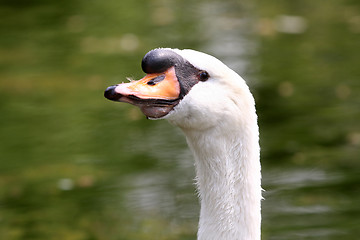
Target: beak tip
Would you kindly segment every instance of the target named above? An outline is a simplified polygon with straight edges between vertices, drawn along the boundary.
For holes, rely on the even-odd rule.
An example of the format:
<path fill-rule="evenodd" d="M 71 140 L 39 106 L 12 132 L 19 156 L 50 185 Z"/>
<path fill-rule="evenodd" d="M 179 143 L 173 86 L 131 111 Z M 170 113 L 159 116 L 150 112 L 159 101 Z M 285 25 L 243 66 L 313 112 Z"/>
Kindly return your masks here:
<path fill-rule="evenodd" d="M 117 100 L 121 97 L 121 94 L 120 94 L 115 91 L 116 85 L 112 86 L 111 86 L 106 89 L 104 93 L 104 97 L 110 100 L 116 101 Z"/>

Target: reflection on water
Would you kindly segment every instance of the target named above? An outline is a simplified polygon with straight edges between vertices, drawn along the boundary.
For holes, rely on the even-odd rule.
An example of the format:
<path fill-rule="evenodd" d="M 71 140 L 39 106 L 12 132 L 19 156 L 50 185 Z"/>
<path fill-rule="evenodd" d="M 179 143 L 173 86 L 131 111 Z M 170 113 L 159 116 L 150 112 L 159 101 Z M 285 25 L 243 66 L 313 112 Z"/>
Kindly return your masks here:
<path fill-rule="evenodd" d="M 358 124 L 360 99 L 359 88 L 360 23 L 359 2 L 333 2 L 325 5 L 317 1 L 289 2 L 218 1 L 180 2 L 149 1 L 141 3 L 134 1 L 87 2 L 80 1 L 42 2 L 1 1 L 0 75 L 0 239 L 195 239 L 199 208 L 194 183 L 193 159 L 181 132 L 164 121 L 147 121 L 135 107 L 109 102 L 103 98 L 103 91 L 107 86 L 123 81 L 128 77 L 141 78 L 140 60 L 149 49 L 161 46 L 198 49 L 217 56 L 248 80 L 257 102 L 261 135 L 264 197 L 262 239 L 358 239 L 360 214 L 359 163 L 360 129 Z"/>
<path fill-rule="evenodd" d="M 357 217 L 358 208 L 350 205 L 353 200 L 358 199 L 357 193 L 352 190 L 339 191 L 337 188 L 346 188 L 349 184 L 349 177 L 343 172 L 329 172 L 317 169 L 303 169 L 289 170 L 286 172 L 277 168 L 274 172 L 270 171 L 269 175 L 265 175 L 265 181 L 269 184 L 269 188 L 276 189 L 265 193 L 266 202 L 265 200 L 263 207 L 268 208 L 264 213 L 264 221 L 277 222 L 276 226 L 272 226 L 274 233 L 269 239 L 290 239 L 294 238 L 319 239 L 332 239 L 338 237 L 343 237 L 347 239 L 351 233 L 357 231 L 355 224 L 347 222 L 352 214 L 349 214 L 349 210 L 354 211 L 353 217 Z M 354 180 L 358 182 L 358 177 Z M 280 222 L 279 219 L 285 219 Z"/>

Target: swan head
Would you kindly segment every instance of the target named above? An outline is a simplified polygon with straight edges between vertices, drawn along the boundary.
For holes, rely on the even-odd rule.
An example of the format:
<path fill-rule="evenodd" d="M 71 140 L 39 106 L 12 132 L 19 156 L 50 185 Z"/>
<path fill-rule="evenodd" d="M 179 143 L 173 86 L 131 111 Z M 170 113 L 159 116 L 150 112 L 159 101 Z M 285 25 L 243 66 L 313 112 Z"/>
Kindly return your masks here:
<path fill-rule="evenodd" d="M 147 75 L 143 78 L 137 81 L 133 81 L 108 87 L 105 92 L 104 96 L 110 100 L 129 103 L 139 107 L 148 119 L 167 119 L 174 124 L 184 129 L 204 129 L 218 125 L 225 121 L 236 118 L 236 115 L 247 114 L 243 110 L 254 105 L 254 101 L 244 80 L 237 74 L 216 58 L 204 53 L 187 49 L 183 50 L 166 48 L 153 49 L 145 55 L 142 61 L 142 69 Z"/>

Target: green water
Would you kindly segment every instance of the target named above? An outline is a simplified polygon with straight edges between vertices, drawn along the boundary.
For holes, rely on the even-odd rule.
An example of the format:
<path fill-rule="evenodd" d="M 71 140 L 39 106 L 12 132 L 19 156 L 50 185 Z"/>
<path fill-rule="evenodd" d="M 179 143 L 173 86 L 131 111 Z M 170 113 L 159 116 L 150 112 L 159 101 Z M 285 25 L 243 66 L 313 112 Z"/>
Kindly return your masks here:
<path fill-rule="evenodd" d="M 243 76 L 248 82 L 256 99 L 261 134 L 263 185 L 264 191 L 262 235 L 264 240 L 313 239 L 321 240 L 344 239 L 357 239 L 360 234 L 360 127 L 359 123 L 360 115 L 360 2 L 348 0 L 312 1 L 174 1 L 84 0 L 42 1 L 0 0 L 0 239 L 93 240 L 195 239 L 199 208 L 194 186 L 193 160 L 181 132 L 164 121 L 149 121 L 133 106 L 108 101 L 102 96 L 105 87 L 124 81 L 126 77 L 141 78 L 140 60 L 148 50 L 160 46 L 197 49 L 215 55 Z"/>

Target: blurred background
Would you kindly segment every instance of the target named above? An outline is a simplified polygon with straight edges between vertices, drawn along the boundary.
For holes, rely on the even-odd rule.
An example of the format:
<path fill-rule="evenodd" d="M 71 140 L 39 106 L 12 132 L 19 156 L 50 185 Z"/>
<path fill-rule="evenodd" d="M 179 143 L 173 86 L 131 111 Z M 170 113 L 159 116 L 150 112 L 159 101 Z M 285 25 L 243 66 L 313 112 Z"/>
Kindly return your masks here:
<path fill-rule="evenodd" d="M 198 1 L 181 0 L 110 0 L 106 1 L 92 0 L 0 0 L 0 239 L 9 240 L 103 240 L 143 240 L 147 239 L 174 240 L 196 239 L 199 206 L 195 191 L 193 160 L 181 132 L 164 121 L 149 121 L 133 106 L 108 101 L 102 96 L 106 87 L 124 81 L 129 77 L 139 79 L 144 75 L 140 67 L 141 59 L 148 50 L 158 47 L 191 48 L 212 54 L 223 61 L 246 79 L 256 99 L 261 134 L 263 183 L 264 190 L 262 236 L 263 240 L 314 239 L 321 240 L 344 239 L 357 239 L 360 233 L 360 124 L 360 2 L 355 0 L 301 1 L 202 0 Z"/>

